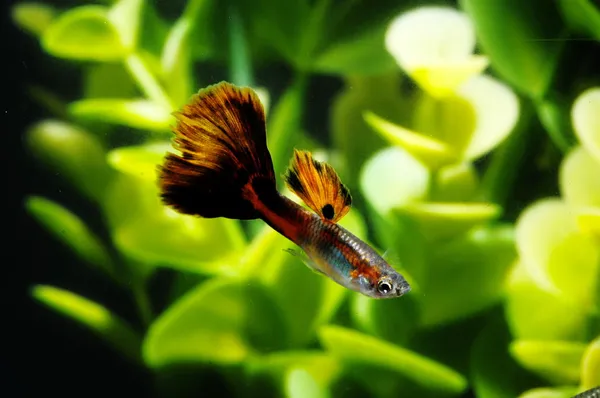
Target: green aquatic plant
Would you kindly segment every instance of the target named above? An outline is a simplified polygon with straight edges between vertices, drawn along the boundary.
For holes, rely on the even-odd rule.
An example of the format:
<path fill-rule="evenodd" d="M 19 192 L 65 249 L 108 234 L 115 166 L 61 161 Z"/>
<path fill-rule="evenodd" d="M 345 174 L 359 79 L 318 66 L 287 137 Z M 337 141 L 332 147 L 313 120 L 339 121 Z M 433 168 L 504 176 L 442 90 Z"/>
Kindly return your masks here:
<path fill-rule="evenodd" d="M 57 116 L 34 123 L 26 133 L 27 146 L 40 164 L 69 183 L 99 211 L 105 231 L 92 229 L 85 214 L 76 214 L 51 198 L 30 195 L 24 203 L 29 213 L 80 260 L 130 294 L 139 316 L 122 318 L 117 310 L 58 286 L 34 285 L 32 298 L 89 329 L 133 365 L 153 370 L 157 390 L 166 396 L 193 394 L 200 374 L 217 371 L 236 395 L 305 397 L 352 396 L 475 396 L 486 398 L 525 396 L 566 396 L 598 382 L 598 218 L 597 165 L 599 161 L 597 88 L 581 94 L 570 111 L 575 95 L 564 95 L 554 74 L 559 62 L 565 62 L 569 35 L 578 34 L 598 40 L 598 10 L 588 0 L 564 1 L 541 17 L 531 11 L 544 8 L 541 1 L 460 1 L 461 11 L 449 6 L 421 6 L 409 10 L 403 1 L 382 1 L 376 6 L 366 1 L 187 1 L 179 17 L 169 20 L 146 0 L 116 0 L 83 5 L 64 10 L 45 4 L 21 2 L 12 10 L 15 22 L 38 40 L 45 53 L 79 65 L 83 76 L 79 99 L 64 103 L 57 94 L 36 86 L 30 93 Z M 268 143 L 277 173 L 283 173 L 294 147 L 307 149 L 334 165 L 353 194 L 355 205 L 340 224 L 380 249 L 414 286 L 410 294 L 397 300 L 376 301 L 347 290 L 311 271 L 287 251 L 292 244 L 261 222 L 195 218 L 174 213 L 159 201 L 155 170 L 170 149 L 172 114 L 200 87 L 215 82 L 198 65 L 218 65 L 233 83 L 255 87 L 267 109 Z M 517 220 L 512 195 L 519 190 L 518 170 L 536 167 L 522 154 L 541 151 L 526 145 L 536 128 L 543 132 L 536 137 L 569 154 L 561 159 L 561 198 L 532 203 Z M 342 79 L 343 86 L 329 109 L 331 146 L 308 131 L 309 79 L 318 74 Z M 292 75 L 282 94 L 256 83 L 253 71 L 273 61 L 289 66 Z M 173 276 L 163 303 L 155 295 L 152 279 L 165 270 Z M 537 40 L 550 33 L 560 40 Z M 572 90 L 579 95 L 584 77 Z M 517 14 L 522 25 L 510 25 Z"/>
<path fill-rule="evenodd" d="M 568 397 L 600 384 L 600 351 L 598 347 L 600 339 L 600 285 L 600 250 L 599 231 L 600 183 L 597 177 L 600 172 L 598 141 L 600 101 L 600 88 L 590 88 L 579 95 L 572 108 L 573 127 L 581 144 L 570 151 L 561 164 L 559 173 L 561 197 L 542 199 L 529 206 L 517 220 L 516 229 L 519 258 L 517 267 L 513 270 L 507 298 L 506 314 L 514 339 L 510 347 L 511 354 L 522 366 L 539 375 L 556 387 L 544 389 L 545 393 L 560 397 Z M 525 392 L 522 397 L 534 396 L 534 392 Z"/>

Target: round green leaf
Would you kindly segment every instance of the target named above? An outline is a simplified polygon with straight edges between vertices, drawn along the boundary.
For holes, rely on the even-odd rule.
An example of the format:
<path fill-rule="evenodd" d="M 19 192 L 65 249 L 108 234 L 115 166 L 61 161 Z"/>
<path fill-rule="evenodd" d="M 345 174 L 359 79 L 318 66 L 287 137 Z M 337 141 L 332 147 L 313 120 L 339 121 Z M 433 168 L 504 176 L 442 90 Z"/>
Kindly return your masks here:
<path fill-rule="evenodd" d="M 521 261 L 533 278 L 541 287 L 550 288 L 554 287 L 548 274 L 548 266 L 553 248 L 565 240 L 568 236 L 577 232 L 574 215 L 564 202 L 556 198 L 540 200 L 521 213 L 516 223 L 516 233 L 517 245 Z"/>
<path fill-rule="evenodd" d="M 124 321 L 104 307 L 76 294 L 56 287 L 43 285 L 37 285 L 32 290 L 32 294 L 35 299 L 47 306 L 71 319 L 75 320 L 94 332 L 106 341 L 122 354 L 137 363 L 140 361 L 140 350 L 141 340 L 137 333 Z"/>
<path fill-rule="evenodd" d="M 557 387 L 555 388 L 537 388 L 529 390 L 521 394 L 518 398 L 571 398 L 577 394 L 577 388 L 573 387 Z"/>
<path fill-rule="evenodd" d="M 108 12 L 108 17 L 119 33 L 120 40 L 125 48 L 132 50 L 136 47 L 138 41 L 138 37 L 140 29 L 140 23 L 142 16 L 143 7 L 147 1 L 144 0 L 116 0 Z"/>
<path fill-rule="evenodd" d="M 42 36 L 42 44 L 45 50 L 51 54 L 58 57 L 80 60 L 105 61 L 117 60 L 122 58 L 129 52 L 121 40 L 118 30 L 110 20 L 108 14 L 108 9 L 102 6 L 94 5 L 86 5 L 71 9 L 60 15 L 44 32 Z"/>
<path fill-rule="evenodd" d="M 572 110 L 571 116 L 576 135 L 586 150 L 590 152 L 596 159 L 600 159 L 600 88 L 590 88 L 579 95 L 575 101 Z"/>
<path fill-rule="evenodd" d="M 511 266 L 516 256 L 512 227 L 501 225 L 496 227 L 476 228 L 464 236 L 445 244 L 437 244 L 429 259 L 429 278 L 425 281 L 421 281 L 422 295 L 418 295 L 421 325 L 428 327 L 435 326 L 471 316 L 498 303 L 504 294 L 505 283 Z"/>
<path fill-rule="evenodd" d="M 429 195 L 430 200 L 436 202 L 467 202 L 473 200 L 479 183 L 479 178 L 475 167 L 470 163 L 463 163 L 445 167 L 439 170 L 436 176 L 436 180 L 433 186 L 433 190 L 430 190 Z"/>
<path fill-rule="evenodd" d="M 499 216 L 501 210 L 499 206 L 491 203 L 426 203 L 410 203 L 393 210 L 412 219 L 413 219 L 424 236 L 431 240 L 443 239 L 458 235 L 467 231 L 476 226 L 494 219 Z"/>
<path fill-rule="evenodd" d="M 285 389 L 287 398 L 324 398 L 329 397 L 327 390 L 318 384 L 310 373 L 303 369 L 292 369 L 288 374 L 286 380 Z"/>
<path fill-rule="evenodd" d="M 86 99 L 111 98 L 128 98 L 137 96 L 137 90 L 131 76 L 121 63 L 102 63 L 98 64 L 90 65 L 87 70 L 83 91 L 83 97 Z"/>
<path fill-rule="evenodd" d="M 155 182 L 158 176 L 158 167 L 164 160 L 168 152 L 176 152 L 169 142 L 154 142 L 152 143 L 139 146 L 120 147 L 109 152 L 107 158 L 108 163 L 117 170 L 121 172 L 143 180 Z"/>
<path fill-rule="evenodd" d="M 600 386 L 600 335 L 595 340 L 590 343 L 585 350 L 581 365 L 581 383 L 582 389 L 589 389 L 595 387 Z"/>
<path fill-rule="evenodd" d="M 505 84 L 489 76 L 481 75 L 472 78 L 459 88 L 457 94 L 472 105 L 476 121 L 468 143 L 464 149 L 464 158 L 468 160 L 475 160 L 498 146 L 513 131 L 519 117 L 519 100 L 513 91 Z"/>
<path fill-rule="evenodd" d="M 448 61 L 455 61 L 467 58 L 472 54 L 475 48 L 475 33 L 471 22 L 467 16 L 455 9 L 448 7 L 430 6 L 416 8 L 402 14 L 392 21 L 386 35 L 386 47 L 402 67 L 409 70 L 416 66 L 425 65 L 431 63 L 439 63 L 443 60 Z"/>
<path fill-rule="evenodd" d="M 580 146 L 571 151 L 562 162 L 560 168 L 559 181 L 561 194 L 569 205 L 584 207 L 596 207 L 600 208 L 600 181 L 597 177 L 600 172 L 600 158 L 596 158 L 588 151 L 583 147 Z"/>
<path fill-rule="evenodd" d="M 105 160 L 105 149 L 98 138 L 90 133 L 75 126 L 57 120 L 45 120 L 34 125 L 27 131 L 26 142 L 30 151 L 54 173 L 58 173 L 61 177 L 65 178 L 89 197 L 95 200 L 100 200 L 111 177 L 111 171 Z"/>
<path fill-rule="evenodd" d="M 200 285 L 188 293 L 170 307 L 151 325 L 143 345 L 143 355 L 146 362 L 150 367 L 157 368 L 176 363 L 191 362 L 218 364 L 226 364 L 239 363 L 251 355 L 281 349 L 285 338 L 285 330 L 276 308 L 261 285 L 243 282 L 213 279 Z"/>
<path fill-rule="evenodd" d="M 56 10 L 51 6 L 43 3 L 27 2 L 21 2 L 13 6 L 12 11 L 12 20 L 21 28 L 37 36 L 41 36 L 56 16 Z"/>
<path fill-rule="evenodd" d="M 459 87 L 453 94 L 440 98 L 424 96 L 419 100 L 415 114 L 413 128 L 423 134 L 442 142 L 465 160 L 472 161 L 487 153 L 499 145 L 509 134 L 515 126 L 519 116 L 519 105 L 518 98 L 507 86 L 493 78 L 483 75 L 479 75 L 471 78 Z"/>
<path fill-rule="evenodd" d="M 321 342 L 331 354 L 347 362 L 349 367 L 356 363 L 393 371 L 403 375 L 424 388 L 442 393 L 451 393 L 458 394 L 466 388 L 467 382 L 462 376 L 451 369 L 441 364 L 398 346 L 391 344 L 370 336 L 348 329 L 336 326 L 323 326 L 319 334 Z"/>
<path fill-rule="evenodd" d="M 577 222 L 580 229 L 582 233 L 591 235 L 596 238 L 600 238 L 600 208 L 584 208 L 586 209 L 579 210 L 577 216 Z"/>
<path fill-rule="evenodd" d="M 378 152 L 368 160 L 363 169 L 360 178 L 361 190 L 363 195 L 374 209 L 382 215 L 387 214 L 392 208 L 426 198 L 430 175 L 428 170 L 418 161 L 402 148 L 394 147 L 389 147 Z"/>
<path fill-rule="evenodd" d="M 75 117 L 84 120 L 122 125 L 142 130 L 163 131 L 168 131 L 173 119 L 170 110 L 160 104 L 147 100 L 101 99 L 83 99 L 69 104 L 69 112 Z"/>
<path fill-rule="evenodd" d="M 412 128 L 417 131 L 422 135 L 433 139 L 438 140 L 450 148 L 458 155 L 462 154 L 472 135 L 475 129 L 477 118 L 473 104 L 469 101 L 456 94 L 452 94 L 441 98 L 436 98 L 429 96 L 421 96 L 417 103 L 413 120 Z"/>
<path fill-rule="evenodd" d="M 581 374 L 581 364 L 586 345 L 582 343 L 563 341 L 549 341 L 517 340 L 511 344 L 510 349 L 512 356 L 525 368 L 541 376 L 556 385 L 574 385 L 579 382 Z"/>
<path fill-rule="evenodd" d="M 434 170 L 446 165 L 454 163 L 458 160 L 458 154 L 453 151 L 453 149 L 441 141 L 418 133 L 388 121 L 370 111 L 366 111 L 363 115 L 365 120 L 372 128 L 391 144 L 400 146 L 425 165 L 430 169 Z"/>
<path fill-rule="evenodd" d="M 112 276 L 114 276 L 114 265 L 108 252 L 100 240 L 87 226 L 79 217 L 60 205 L 50 200 L 40 197 L 33 196 L 26 199 L 26 207 L 29 213 L 33 216 L 58 239 L 82 259 Z"/>
<path fill-rule="evenodd" d="M 580 232 L 577 225 L 575 212 L 563 202 L 556 199 L 547 199 L 530 206 L 519 218 L 516 225 L 517 243 L 521 260 L 540 287 L 553 290 L 564 295 L 565 299 L 570 300 L 588 309 L 592 307 L 597 294 L 597 274 L 599 267 L 600 249 L 593 238 Z"/>
<path fill-rule="evenodd" d="M 568 340 L 579 341 L 584 339 L 587 321 L 587 311 L 578 304 L 567 300 L 562 296 L 544 289 L 535 283 L 534 279 L 528 275 L 526 267 L 519 263 L 514 269 L 511 275 L 507 290 L 506 307 L 506 317 L 512 333 L 517 339 L 538 340 Z M 558 318 L 561 322 L 555 322 Z"/>
<path fill-rule="evenodd" d="M 187 271 L 213 274 L 230 273 L 238 273 L 240 264 L 237 256 L 246 243 L 238 221 L 220 218 L 208 219 L 179 214 L 162 204 L 154 181 L 137 178 L 121 174 L 109 188 L 103 205 L 112 228 L 111 232 L 116 246 L 127 256 L 144 263 L 167 266 Z"/>
<path fill-rule="evenodd" d="M 430 6 L 423 6 L 404 13 L 392 21 L 387 31 L 385 39 L 386 48 L 399 64 L 428 94 L 438 98 L 454 93 L 459 86 L 471 77 L 480 73 L 487 67 L 487 58 L 472 55 L 475 45 L 475 36 L 472 24 L 468 17 L 462 13 L 450 7 Z"/>
<path fill-rule="evenodd" d="M 338 361 L 330 355 L 320 351 L 297 351 L 287 350 L 285 351 L 277 352 L 249 358 L 246 363 L 246 368 L 251 373 L 255 374 L 266 373 L 271 375 L 276 379 L 283 379 L 291 369 L 302 369 L 308 372 L 320 386 L 327 386 L 339 375 L 340 367 Z"/>

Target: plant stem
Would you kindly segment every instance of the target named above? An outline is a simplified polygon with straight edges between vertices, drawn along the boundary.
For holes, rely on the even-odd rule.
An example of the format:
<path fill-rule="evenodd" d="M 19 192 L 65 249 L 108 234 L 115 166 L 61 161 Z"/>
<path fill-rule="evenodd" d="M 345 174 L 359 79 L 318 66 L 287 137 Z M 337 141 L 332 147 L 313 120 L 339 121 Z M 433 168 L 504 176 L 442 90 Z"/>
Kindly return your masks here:
<path fill-rule="evenodd" d="M 430 170 L 430 172 L 427 190 L 427 197 L 429 202 L 435 201 L 435 199 L 437 195 L 438 184 L 439 174 L 439 170 L 437 169 L 432 169 L 434 170 Z"/>
<path fill-rule="evenodd" d="M 269 114 L 268 129 L 269 133 L 268 138 L 268 146 L 271 152 L 272 157 L 275 170 L 284 170 L 286 167 L 294 147 L 298 143 L 298 138 L 301 133 L 305 93 L 308 80 L 306 73 L 300 70 L 296 70 L 294 80 L 277 102 L 273 109 Z"/>
<path fill-rule="evenodd" d="M 139 87 L 146 96 L 153 101 L 164 106 L 170 110 L 174 109 L 174 105 L 167 94 L 151 71 L 148 65 L 139 54 L 134 53 L 128 56 L 125 61 L 125 65 L 129 72 L 136 82 Z"/>
<path fill-rule="evenodd" d="M 229 39 L 230 65 L 229 69 L 230 73 L 230 81 L 237 85 L 246 86 L 250 86 L 254 85 L 252 65 L 244 32 L 244 28 L 243 21 L 240 15 L 236 0 L 230 0 L 229 5 L 230 23 L 228 24 L 229 30 Z"/>
<path fill-rule="evenodd" d="M 331 7 L 331 0 L 319 0 L 312 7 L 307 25 L 303 32 L 300 42 L 296 67 L 305 71 L 310 70 L 318 49 L 321 44 L 326 32 L 325 31 L 328 13 Z"/>
<path fill-rule="evenodd" d="M 111 248 L 114 254 L 115 263 L 117 266 L 117 270 L 116 275 L 122 286 L 130 288 L 140 321 L 142 326 L 146 328 L 152 323 L 153 317 L 151 302 L 150 301 L 145 288 L 145 278 L 142 272 L 140 272 L 139 267 L 134 263 L 125 259 L 116 247 L 112 243 Z"/>
<path fill-rule="evenodd" d="M 132 291 L 141 321 L 144 327 L 148 327 L 152 323 L 153 317 L 152 311 L 149 299 L 144 286 L 143 281 L 138 279 L 132 282 Z"/>
<path fill-rule="evenodd" d="M 493 155 L 492 159 L 482 179 L 480 196 L 484 199 L 505 208 L 508 197 L 511 193 L 512 187 L 525 158 L 526 149 L 529 141 L 532 121 L 534 118 L 534 110 L 531 102 L 521 101 L 521 110 L 519 123 L 507 139 Z"/>

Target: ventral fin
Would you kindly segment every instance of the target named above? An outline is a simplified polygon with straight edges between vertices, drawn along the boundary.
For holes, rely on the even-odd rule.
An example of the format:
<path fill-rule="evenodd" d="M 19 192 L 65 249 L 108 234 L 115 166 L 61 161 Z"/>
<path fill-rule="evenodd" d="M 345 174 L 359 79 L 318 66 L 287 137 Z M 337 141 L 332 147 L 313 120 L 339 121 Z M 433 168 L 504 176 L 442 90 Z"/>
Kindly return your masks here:
<path fill-rule="evenodd" d="M 343 184 L 332 166 L 324 162 L 320 162 L 314 159 L 310 152 L 304 151 L 294 150 L 294 156 L 285 176 L 286 186 L 292 191 L 308 206 L 324 220 L 330 222 L 336 223 L 350 210 L 352 199 L 349 191 L 345 185 Z"/>
<path fill-rule="evenodd" d="M 283 250 L 294 256 L 298 258 L 311 270 L 316 273 L 322 275 L 326 275 L 320 270 L 319 270 L 315 263 L 303 252 L 298 252 L 293 249 L 289 248 Z"/>

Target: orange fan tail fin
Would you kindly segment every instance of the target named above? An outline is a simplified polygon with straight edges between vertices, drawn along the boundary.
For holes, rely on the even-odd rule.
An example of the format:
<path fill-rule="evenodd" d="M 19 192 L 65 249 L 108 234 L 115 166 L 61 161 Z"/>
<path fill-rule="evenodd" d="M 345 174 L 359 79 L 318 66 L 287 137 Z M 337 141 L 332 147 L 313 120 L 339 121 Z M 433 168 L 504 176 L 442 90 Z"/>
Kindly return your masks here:
<path fill-rule="evenodd" d="M 226 82 L 221 82 L 199 91 L 179 112 L 175 113 L 176 119 L 174 146 L 181 154 L 168 154 L 160 170 L 159 183 L 163 202 L 181 213 L 197 215 L 207 218 L 223 217 L 237 219 L 252 219 L 260 217 L 253 205 L 248 192 L 256 182 L 260 181 L 260 185 L 275 190 L 275 179 L 272 162 L 266 143 L 265 117 L 263 107 L 256 93 L 249 88 L 241 88 Z"/>
<path fill-rule="evenodd" d="M 332 166 L 326 163 L 315 160 L 309 152 L 295 150 L 294 155 L 289 168 L 285 177 L 287 186 L 308 206 L 323 219 L 334 223 L 340 220 L 350 209 L 352 199 L 349 191 L 346 186 L 342 183 Z"/>

